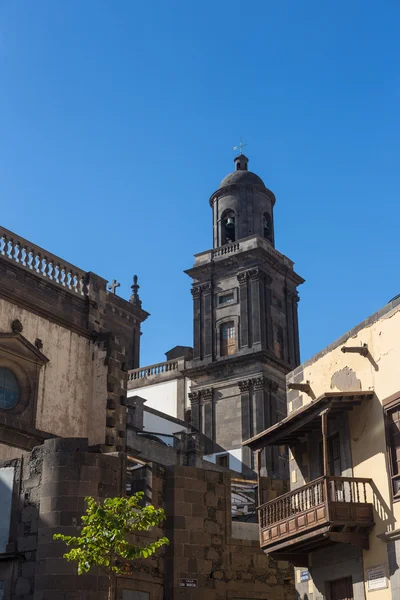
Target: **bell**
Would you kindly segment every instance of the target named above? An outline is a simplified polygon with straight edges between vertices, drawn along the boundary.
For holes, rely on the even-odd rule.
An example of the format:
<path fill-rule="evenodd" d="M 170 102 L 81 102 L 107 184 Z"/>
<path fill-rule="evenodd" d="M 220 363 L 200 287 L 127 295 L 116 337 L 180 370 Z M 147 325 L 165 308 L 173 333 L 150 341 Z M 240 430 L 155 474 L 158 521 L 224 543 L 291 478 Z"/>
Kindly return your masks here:
<path fill-rule="evenodd" d="M 234 218 L 232 217 L 228 217 L 226 221 L 226 227 L 231 228 L 233 228 L 235 223 L 234 222 Z"/>

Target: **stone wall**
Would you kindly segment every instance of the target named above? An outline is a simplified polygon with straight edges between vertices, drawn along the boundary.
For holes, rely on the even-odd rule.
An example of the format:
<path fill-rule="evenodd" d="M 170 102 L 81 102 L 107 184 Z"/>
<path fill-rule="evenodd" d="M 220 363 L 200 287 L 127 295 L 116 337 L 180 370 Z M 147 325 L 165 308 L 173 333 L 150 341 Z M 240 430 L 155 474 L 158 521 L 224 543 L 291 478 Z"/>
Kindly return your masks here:
<path fill-rule="evenodd" d="M 234 530 L 240 538 L 233 536 L 231 514 L 231 489 L 229 472 L 209 464 L 208 469 L 178 465 L 164 466 L 153 462 L 146 465 L 143 482 L 148 499 L 157 507 L 163 507 L 168 515 L 163 529 L 156 529 L 136 537 L 140 544 L 165 534 L 170 541 L 169 546 L 149 559 L 135 562 L 134 576 L 119 578 L 119 600 L 123 600 L 123 592 L 149 594 L 149 600 L 226 600 L 233 598 L 280 600 L 294 600 L 293 569 L 286 562 L 276 562 L 260 551 L 258 539 L 254 539 L 254 523 L 241 523 Z M 15 470 L 14 493 L 8 553 L 0 563 L 0 581 L 6 582 L 5 600 L 107 600 L 107 579 L 97 570 L 78 577 L 75 564 L 66 562 L 62 557 L 66 550 L 65 543 L 53 541 L 54 532 L 75 535 L 85 509 L 85 496 L 100 498 L 119 496 L 125 488 L 126 456 L 120 452 L 108 455 L 90 450 L 85 439 L 58 439 L 49 440 L 33 450 L 28 458 L 6 461 L 3 466 L 12 465 Z M 278 481 L 264 481 L 263 499 L 275 497 L 283 491 L 283 483 Z M 181 579 L 196 579 L 197 588 L 181 588 Z"/>
<path fill-rule="evenodd" d="M 165 564 L 166 574 L 166 598 L 173 600 L 185 599 L 196 600 L 224 600 L 230 598 L 247 598 L 277 600 L 291 600 L 295 598 L 292 567 L 286 562 L 276 562 L 264 554 L 260 549 L 258 540 L 232 538 L 230 474 L 226 472 L 208 471 L 192 467 L 174 466 L 166 469 L 165 505 L 167 514 L 166 533 L 171 542 L 166 552 Z M 198 588 L 179 588 L 180 579 L 196 579 Z M 271 495 L 277 495 L 280 491 L 274 490 Z"/>

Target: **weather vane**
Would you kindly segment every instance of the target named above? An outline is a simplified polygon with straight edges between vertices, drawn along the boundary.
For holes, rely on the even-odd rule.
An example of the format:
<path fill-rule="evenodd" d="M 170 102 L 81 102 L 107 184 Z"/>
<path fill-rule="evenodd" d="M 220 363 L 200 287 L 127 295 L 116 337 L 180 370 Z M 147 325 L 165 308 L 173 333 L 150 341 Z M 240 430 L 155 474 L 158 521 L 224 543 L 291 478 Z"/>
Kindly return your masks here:
<path fill-rule="evenodd" d="M 239 145 L 233 147 L 234 150 L 239 150 L 240 155 L 244 154 L 243 153 L 243 148 L 247 146 L 249 144 L 242 142 L 242 137 L 240 137 L 240 141 Z"/>

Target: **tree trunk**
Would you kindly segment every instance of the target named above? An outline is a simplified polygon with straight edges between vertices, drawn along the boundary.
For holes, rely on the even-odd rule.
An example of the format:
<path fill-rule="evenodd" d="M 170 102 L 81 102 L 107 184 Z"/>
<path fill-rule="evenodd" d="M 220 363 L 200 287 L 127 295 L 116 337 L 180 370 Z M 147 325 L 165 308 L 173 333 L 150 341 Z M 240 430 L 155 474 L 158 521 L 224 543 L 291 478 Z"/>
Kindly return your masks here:
<path fill-rule="evenodd" d="M 117 600 L 117 581 L 115 576 L 110 574 L 109 579 L 109 600 Z"/>

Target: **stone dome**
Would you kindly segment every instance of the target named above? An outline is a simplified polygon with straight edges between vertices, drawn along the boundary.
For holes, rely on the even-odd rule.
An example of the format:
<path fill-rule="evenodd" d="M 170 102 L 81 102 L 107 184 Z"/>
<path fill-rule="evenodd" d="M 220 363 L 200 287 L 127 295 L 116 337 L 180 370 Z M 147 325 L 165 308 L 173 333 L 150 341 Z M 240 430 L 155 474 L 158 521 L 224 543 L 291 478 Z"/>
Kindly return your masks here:
<path fill-rule="evenodd" d="M 265 185 L 261 178 L 254 173 L 246 170 L 236 170 L 226 176 L 221 182 L 219 188 L 222 188 L 231 185 L 235 184 L 248 185 L 255 185 L 265 187 Z"/>

